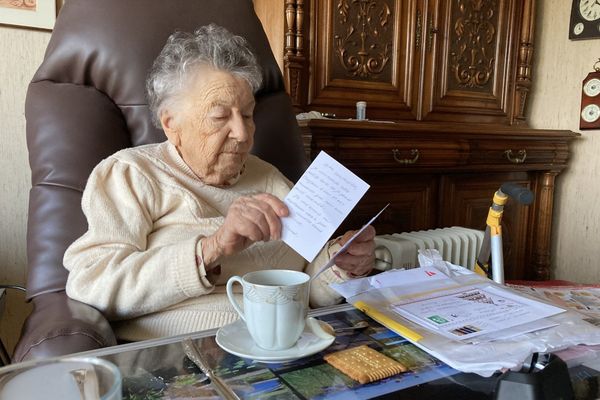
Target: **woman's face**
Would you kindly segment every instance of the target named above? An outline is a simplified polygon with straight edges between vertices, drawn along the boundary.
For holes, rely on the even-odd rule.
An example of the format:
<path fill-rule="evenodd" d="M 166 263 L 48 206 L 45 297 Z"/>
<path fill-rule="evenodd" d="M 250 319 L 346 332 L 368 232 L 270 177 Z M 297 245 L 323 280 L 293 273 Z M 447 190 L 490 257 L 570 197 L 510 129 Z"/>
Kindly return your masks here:
<path fill-rule="evenodd" d="M 223 186 L 233 181 L 240 173 L 252 146 L 255 127 L 253 119 L 254 98 L 250 85 L 242 78 L 208 67 L 200 67 L 198 72 L 190 78 L 188 87 L 184 91 L 179 101 L 175 101 L 173 106 L 161 115 L 161 121 L 168 138 L 176 147 L 185 162 L 204 183 L 216 186 Z"/>

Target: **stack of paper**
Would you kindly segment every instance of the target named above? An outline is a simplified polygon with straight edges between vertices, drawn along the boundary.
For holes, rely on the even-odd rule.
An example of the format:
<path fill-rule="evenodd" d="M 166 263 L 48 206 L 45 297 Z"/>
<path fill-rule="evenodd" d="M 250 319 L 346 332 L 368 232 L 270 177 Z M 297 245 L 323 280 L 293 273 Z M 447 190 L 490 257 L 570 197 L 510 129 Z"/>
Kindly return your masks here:
<path fill-rule="evenodd" d="M 489 376 L 499 369 L 518 367 L 531 353 L 555 350 L 577 344 L 600 344 L 600 329 L 586 323 L 579 317 L 558 307 L 521 295 L 463 268 L 446 263 L 450 276 L 432 265 L 408 270 L 393 270 L 369 277 L 331 286 L 351 303 L 382 324 L 395 331 L 426 351 L 458 370 Z"/>

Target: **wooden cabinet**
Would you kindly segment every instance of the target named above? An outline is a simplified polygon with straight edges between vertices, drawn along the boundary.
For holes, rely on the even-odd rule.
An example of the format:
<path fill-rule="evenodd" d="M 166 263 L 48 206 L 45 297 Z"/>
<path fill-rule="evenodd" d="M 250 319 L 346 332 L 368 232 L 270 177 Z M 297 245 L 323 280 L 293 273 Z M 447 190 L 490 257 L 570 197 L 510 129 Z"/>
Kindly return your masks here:
<path fill-rule="evenodd" d="M 284 67 L 290 93 L 299 109 L 314 109 L 335 114 L 345 118 L 355 116 L 355 101 L 363 100 L 368 102 L 367 115 L 372 119 L 476 122 L 510 124 L 524 121 L 524 108 L 530 83 L 534 0 L 319 0 L 286 0 L 287 27 Z"/>
<path fill-rule="evenodd" d="M 343 121 L 327 119 L 300 121 L 305 141 L 310 144 L 309 153 L 313 159 L 322 149 L 341 162 L 371 185 L 370 189 L 341 227 L 340 232 L 360 226 L 387 203 L 391 203 L 388 210 L 374 223 L 378 233 L 388 233 L 456 226 L 485 229 L 487 215 L 494 193 L 504 182 L 514 182 L 532 190 L 536 200 L 531 206 L 523 206 L 509 199 L 503 218 L 503 230 L 505 273 L 507 279 L 547 279 L 550 275 L 550 237 L 552 218 L 552 204 L 555 176 L 567 166 L 569 142 L 577 135 L 570 131 L 535 130 L 526 128 L 496 127 L 493 131 L 484 125 L 453 123 L 451 129 L 438 123 L 422 122 L 385 123 L 364 121 Z"/>
<path fill-rule="evenodd" d="M 550 275 L 550 244 L 554 185 L 555 178 L 567 165 L 569 142 L 578 135 L 569 131 L 535 130 L 528 128 L 526 118 L 528 93 L 531 83 L 535 0 L 286 0 L 281 16 L 284 35 L 267 30 L 274 49 L 283 46 L 281 61 L 288 90 L 298 111 L 315 110 L 336 115 L 338 119 L 321 119 L 301 122 L 307 153 L 313 158 L 323 149 L 371 184 L 371 188 L 341 229 L 358 227 L 389 201 L 392 206 L 375 224 L 380 234 L 458 225 L 483 229 L 493 194 L 503 182 L 515 182 L 530 188 L 536 196 L 534 204 L 526 207 L 508 202 L 503 221 L 505 266 L 507 279 L 547 279 Z M 367 121 L 353 121 L 356 101 L 367 101 Z M 280 26 L 266 16 L 258 14 L 267 26 Z M 257 5 L 269 0 L 254 0 Z"/>

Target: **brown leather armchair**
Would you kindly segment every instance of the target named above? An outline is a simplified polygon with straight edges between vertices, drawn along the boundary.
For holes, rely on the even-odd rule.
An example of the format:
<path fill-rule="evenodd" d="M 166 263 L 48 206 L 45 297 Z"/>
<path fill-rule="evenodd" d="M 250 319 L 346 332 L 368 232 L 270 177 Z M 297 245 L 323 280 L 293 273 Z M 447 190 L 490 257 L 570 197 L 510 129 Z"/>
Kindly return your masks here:
<path fill-rule="evenodd" d="M 35 307 L 22 328 L 22 335 L 13 355 L 13 361 L 61 355 L 117 344 L 108 321 L 94 308 L 68 298 L 65 293 L 67 274 L 62 262 L 64 250 L 86 230 L 86 221 L 80 209 L 81 195 L 89 173 L 99 161 L 122 148 L 166 140 L 164 133 L 152 126 L 144 92 L 144 81 L 151 64 L 173 30 L 191 31 L 200 26 L 214 22 L 247 39 L 255 49 L 264 70 L 264 86 L 258 94 L 255 112 L 256 130 L 254 153 L 275 165 L 292 180 L 298 179 L 306 164 L 300 136 L 282 78 L 251 0 L 68 0 L 61 11 L 43 61 L 29 86 L 26 101 L 27 139 L 32 177 L 29 207 L 28 234 L 28 268 L 27 297 Z"/>

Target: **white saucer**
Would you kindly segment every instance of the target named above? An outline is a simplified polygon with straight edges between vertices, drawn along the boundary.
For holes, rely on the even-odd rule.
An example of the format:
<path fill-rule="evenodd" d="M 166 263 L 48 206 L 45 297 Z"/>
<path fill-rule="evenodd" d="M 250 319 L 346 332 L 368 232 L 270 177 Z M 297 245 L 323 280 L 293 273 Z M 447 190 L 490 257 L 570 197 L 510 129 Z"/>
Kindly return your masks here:
<path fill-rule="evenodd" d="M 278 363 L 290 361 L 311 355 L 323 350 L 333 343 L 335 337 L 329 334 L 333 329 L 326 323 L 311 317 L 307 319 L 305 328 L 298 342 L 292 347 L 288 349 L 276 351 L 271 351 L 260 348 L 255 344 L 248 331 L 244 321 L 240 320 L 222 327 L 217 331 L 216 338 L 217 344 L 224 350 L 240 357 L 247 358 L 266 363 Z"/>

